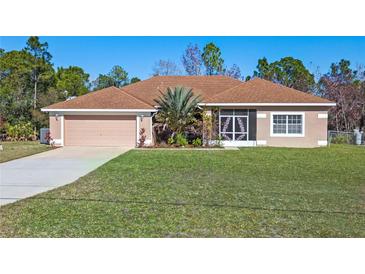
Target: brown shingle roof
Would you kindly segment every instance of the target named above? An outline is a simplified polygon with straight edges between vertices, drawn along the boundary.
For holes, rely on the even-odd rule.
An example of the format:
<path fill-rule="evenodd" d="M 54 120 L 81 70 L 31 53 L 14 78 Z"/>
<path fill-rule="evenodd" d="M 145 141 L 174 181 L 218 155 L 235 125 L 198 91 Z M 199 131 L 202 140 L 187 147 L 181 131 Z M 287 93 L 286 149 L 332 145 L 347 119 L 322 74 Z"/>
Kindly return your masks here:
<path fill-rule="evenodd" d="M 204 101 L 204 103 L 333 103 L 326 99 L 303 92 L 278 84 L 258 78 L 255 79 L 245 82 L 237 86 L 222 92 Z"/>
<path fill-rule="evenodd" d="M 151 105 L 156 105 L 153 99 L 157 99 L 161 94 L 161 92 L 165 92 L 168 87 L 182 86 L 193 89 L 194 94 L 198 94 L 202 96 L 204 100 L 210 97 L 214 96 L 223 91 L 238 85 L 242 83 L 242 82 L 233 78 L 225 76 L 158 76 L 130 85 L 129 85 L 122 88 L 135 97 Z"/>
<path fill-rule="evenodd" d="M 194 93 L 203 96 L 203 103 L 298 103 L 331 103 L 331 101 L 268 81 L 258 78 L 245 82 L 240 81 L 226 76 L 158 76 L 126 86 L 121 89 L 114 87 L 110 87 L 81 96 L 71 100 L 57 103 L 44 108 L 45 109 L 153 109 L 156 104 L 154 101 L 169 87 L 182 86 L 192 88 Z"/>
<path fill-rule="evenodd" d="M 56 103 L 44 108 L 45 109 L 153 109 L 153 106 L 149 105 L 146 103 L 130 95 L 121 89 L 114 87 L 109 87 L 95 92 L 91 92 L 87 94 L 70 100 Z"/>

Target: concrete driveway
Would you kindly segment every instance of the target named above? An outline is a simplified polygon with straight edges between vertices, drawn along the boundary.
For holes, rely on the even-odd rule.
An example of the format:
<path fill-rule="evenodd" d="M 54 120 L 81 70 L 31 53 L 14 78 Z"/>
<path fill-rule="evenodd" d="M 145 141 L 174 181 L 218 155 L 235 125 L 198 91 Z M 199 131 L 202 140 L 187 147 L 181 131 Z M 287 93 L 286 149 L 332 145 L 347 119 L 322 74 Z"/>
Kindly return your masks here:
<path fill-rule="evenodd" d="M 119 155 L 128 151 L 131 148 L 123 147 L 64 147 L 0 164 L 0 206 L 9 203 L 68 184 L 85 175 L 96 168 Z"/>

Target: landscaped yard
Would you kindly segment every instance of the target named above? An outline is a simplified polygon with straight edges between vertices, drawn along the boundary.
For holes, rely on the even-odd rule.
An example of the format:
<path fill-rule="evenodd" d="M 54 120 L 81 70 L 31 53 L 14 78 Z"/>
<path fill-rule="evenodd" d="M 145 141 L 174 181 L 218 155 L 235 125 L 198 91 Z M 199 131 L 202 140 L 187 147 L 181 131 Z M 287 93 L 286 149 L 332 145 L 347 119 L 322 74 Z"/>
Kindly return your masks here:
<path fill-rule="evenodd" d="M 41 144 L 37 141 L 27 141 L 23 142 L 2 142 L 3 148 L 3 149 L 0 153 L 0 163 L 5 162 L 16 159 L 31 155 L 49 150 L 52 148 L 48 145 Z"/>
<path fill-rule="evenodd" d="M 134 150 L 111 161 L 72 184 L 16 203 L 0 207 L 0 236 L 5 237 L 365 237 L 365 148 L 352 146 L 332 146 L 328 148 L 308 149 L 264 148 L 247 148 L 239 150 L 198 151 Z"/>

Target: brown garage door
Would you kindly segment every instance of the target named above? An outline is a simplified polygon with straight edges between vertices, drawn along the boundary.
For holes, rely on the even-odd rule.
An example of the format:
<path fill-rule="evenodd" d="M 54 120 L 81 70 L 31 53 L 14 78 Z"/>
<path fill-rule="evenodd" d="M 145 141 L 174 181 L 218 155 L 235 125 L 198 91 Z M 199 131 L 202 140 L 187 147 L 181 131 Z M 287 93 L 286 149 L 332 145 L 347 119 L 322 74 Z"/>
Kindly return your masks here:
<path fill-rule="evenodd" d="M 72 146 L 135 146 L 136 140 L 136 116 L 125 116 L 103 115 L 65 115 L 64 133 L 65 139 L 65 145 Z"/>

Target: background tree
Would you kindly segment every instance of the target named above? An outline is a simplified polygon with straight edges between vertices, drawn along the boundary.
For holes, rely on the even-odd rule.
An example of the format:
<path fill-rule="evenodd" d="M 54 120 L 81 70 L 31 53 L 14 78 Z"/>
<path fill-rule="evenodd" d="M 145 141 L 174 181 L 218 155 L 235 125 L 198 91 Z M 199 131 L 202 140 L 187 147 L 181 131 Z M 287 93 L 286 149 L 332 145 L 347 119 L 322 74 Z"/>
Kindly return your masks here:
<path fill-rule="evenodd" d="M 329 72 L 321 77 L 318 83 L 318 91 L 320 95 L 328 99 L 336 102 L 336 106 L 331 108 L 329 112 L 329 124 L 330 128 L 340 131 L 351 131 L 356 127 L 363 127 L 363 123 L 365 106 L 365 98 L 363 94 L 364 79 L 365 75 L 350 68 L 350 61 L 341 59 L 339 63 L 334 63 L 332 64 Z"/>
<path fill-rule="evenodd" d="M 272 80 L 274 76 L 274 70 L 265 57 L 263 58 L 258 60 L 257 71 L 254 71 L 254 77 L 258 77 L 267 80 Z"/>
<path fill-rule="evenodd" d="M 213 75 L 222 74 L 223 72 L 224 61 L 222 57 L 221 56 L 221 52 L 219 48 L 213 43 L 209 43 L 204 47 L 202 57 L 205 66 L 206 74 L 209 75 Z"/>
<path fill-rule="evenodd" d="M 0 113 L 2 118 L 12 124 L 22 121 L 27 121 L 31 120 L 30 108 L 32 108 L 33 102 L 32 98 L 33 88 L 31 77 L 32 70 L 31 63 L 32 56 L 28 53 L 24 51 L 12 51 L 8 52 L 4 52 L 0 58 Z"/>
<path fill-rule="evenodd" d="M 225 75 L 226 75 L 233 78 L 238 79 L 242 79 L 242 77 L 240 69 L 238 66 L 239 65 L 233 64 L 232 67 L 225 71 Z"/>
<path fill-rule="evenodd" d="M 180 69 L 178 67 L 173 61 L 167 60 L 159 60 L 159 61 L 155 63 L 153 70 L 153 76 L 173 76 L 180 75 L 182 74 Z"/>
<path fill-rule="evenodd" d="M 43 85 L 40 90 L 45 91 L 52 83 L 52 78 L 54 75 L 54 71 L 51 63 L 52 55 L 48 51 L 48 42 L 41 43 L 37 36 L 32 36 L 27 40 L 26 46 L 24 50 L 32 56 L 30 61 L 31 65 L 31 79 L 33 83 L 33 88 L 34 92 L 33 97 L 33 108 L 36 109 L 37 105 L 37 95 L 40 83 Z"/>
<path fill-rule="evenodd" d="M 128 74 L 121 66 L 117 65 L 115 65 L 108 74 L 99 74 L 98 78 L 93 82 L 94 88 L 94 90 L 97 90 L 109 87 L 111 86 L 120 87 L 124 86 L 128 84 Z"/>
<path fill-rule="evenodd" d="M 188 75 L 201 75 L 203 61 L 202 58 L 202 53 L 197 44 L 193 45 L 189 44 L 185 50 L 183 55 L 182 57 L 182 61 L 185 71 Z"/>
<path fill-rule="evenodd" d="M 272 63 L 268 63 L 266 58 L 260 59 L 258 60 L 257 71 L 254 72 L 254 76 L 258 77 L 278 83 L 286 86 L 292 88 L 300 90 L 300 91 L 309 92 L 313 91 L 315 82 L 314 75 L 310 73 L 308 69 L 304 66 L 301 60 L 295 59 L 291 57 L 286 57 Z"/>
<path fill-rule="evenodd" d="M 99 74 L 99 76 L 94 80 L 92 84 L 93 84 L 94 88 L 93 89 L 94 91 L 113 86 L 114 85 L 114 81 L 113 80 L 109 75 L 103 74 Z"/>
<path fill-rule="evenodd" d="M 126 85 L 128 82 L 128 74 L 121 66 L 117 65 L 113 66 L 113 67 L 108 75 L 110 76 L 113 81 L 113 85 L 117 87 L 121 87 Z"/>
<path fill-rule="evenodd" d="M 141 81 L 141 79 L 137 77 L 132 77 L 130 81 L 130 85 L 131 84 Z"/>
<path fill-rule="evenodd" d="M 66 96 L 79 96 L 87 93 L 89 89 L 88 90 L 89 84 L 89 74 L 85 73 L 83 69 L 79 67 L 75 66 L 70 66 L 67 68 L 62 68 L 62 67 L 57 70 L 56 77 L 56 89 L 62 92 L 68 91 L 67 92 Z"/>

